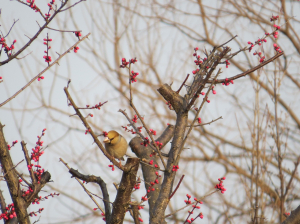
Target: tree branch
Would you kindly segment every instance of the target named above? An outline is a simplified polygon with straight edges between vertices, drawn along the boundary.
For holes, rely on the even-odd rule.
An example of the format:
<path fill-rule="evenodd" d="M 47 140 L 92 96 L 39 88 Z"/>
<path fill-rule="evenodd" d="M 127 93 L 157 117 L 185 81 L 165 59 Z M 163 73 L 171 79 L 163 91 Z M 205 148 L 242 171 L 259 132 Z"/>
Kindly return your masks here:
<path fill-rule="evenodd" d="M 41 72 L 36 76 L 33 78 L 23 87 L 12 96 L 0 104 L 0 108 L 1 107 L 13 99 L 25 89 L 29 86 L 44 73 L 48 70 L 62 58 L 68 53 L 82 41 L 87 38 L 90 34 L 90 33 L 88 34 L 78 41 L 66 51 L 62 54 L 51 64 L 47 67 Z"/>
<path fill-rule="evenodd" d="M 111 218 L 108 222 L 108 223 L 113 224 L 119 224 L 123 223 L 126 211 L 127 211 L 129 207 L 129 203 L 131 199 L 131 194 L 133 189 L 136 182 L 136 177 L 139 165 L 139 159 L 137 158 L 129 158 L 126 163 L 125 168 L 126 171 L 124 171 L 122 177 L 121 182 L 119 186 L 116 198 L 113 204 L 113 209 L 112 213 Z"/>
<path fill-rule="evenodd" d="M 89 134 L 91 135 L 98 147 L 109 160 L 116 166 L 120 169 L 124 171 L 125 171 L 125 168 L 116 161 L 106 150 L 102 144 L 99 140 L 97 135 L 94 132 L 91 127 L 88 123 L 86 119 L 81 113 L 79 109 L 76 105 L 74 101 L 68 91 L 67 87 L 65 87 L 64 90 L 66 94 L 67 98 L 70 103 L 70 104 L 74 109 L 76 113 L 76 115 L 80 118 Z"/>
<path fill-rule="evenodd" d="M 27 211 L 27 207 L 25 199 L 20 195 L 22 195 L 17 173 L 16 173 L 15 169 L 12 169 L 14 166 L 11 158 L 9 152 L 6 141 L 5 140 L 3 132 L 3 127 L 4 127 L 0 122 L 0 161 L 5 174 L 6 172 L 5 178 L 12 200 L 14 204 L 15 210 L 20 224 L 30 224 L 29 216 L 28 215 Z"/>
<path fill-rule="evenodd" d="M 261 63 L 253 68 L 250 69 L 245 72 L 242 73 L 232 77 L 224 79 L 218 79 L 214 82 L 217 83 L 224 83 L 226 80 L 226 82 L 240 78 L 249 74 L 250 73 L 251 73 L 263 67 L 269 63 L 273 61 L 284 54 L 284 52 L 283 52 L 276 54 L 276 55 L 269 59 Z M 208 80 L 207 83 L 212 83 L 212 80 Z"/>

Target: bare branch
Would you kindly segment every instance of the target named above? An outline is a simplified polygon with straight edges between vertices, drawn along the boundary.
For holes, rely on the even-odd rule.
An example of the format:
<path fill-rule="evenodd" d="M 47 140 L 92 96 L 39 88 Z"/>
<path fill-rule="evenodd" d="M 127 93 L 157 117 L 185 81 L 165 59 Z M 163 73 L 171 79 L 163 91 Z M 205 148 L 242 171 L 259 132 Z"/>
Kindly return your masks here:
<path fill-rule="evenodd" d="M 92 194 L 88 191 L 84 185 L 80 180 L 79 178 L 75 177 L 75 178 L 82 187 L 84 190 L 96 205 L 103 213 L 105 213 L 104 211 L 100 206 L 97 201 L 93 198 Z M 65 161 L 61 158 L 59 159 L 68 169 L 70 173 L 70 169 L 71 169 Z"/>
<path fill-rule="evenodd" d="M 185 175 L 182 175 L 182 176 L 179 181 L 175 189 L 170 196 L 169 199 L 171 199 L 178 189 Z"/>
<path fill-rule="evenodd" d="M 223 119 L 221 115 L 220 117 L 209 122 L 201 124 L 195 125 L 193 126 L 195 127 L 207 125 L 209 125 L 214 122 L 215 122 L 220 119 Z M 186 127 L 192 127 L 190 125 Z"/>
<path fill-rule="evenodd" d="M 8 36 L 11 31 L 13 27 L 19 20 L 19 19 L 15 21 L 14 19 L 14 22 L 10 29 L 6 35 L 3 37 L 6 38 Z"/>

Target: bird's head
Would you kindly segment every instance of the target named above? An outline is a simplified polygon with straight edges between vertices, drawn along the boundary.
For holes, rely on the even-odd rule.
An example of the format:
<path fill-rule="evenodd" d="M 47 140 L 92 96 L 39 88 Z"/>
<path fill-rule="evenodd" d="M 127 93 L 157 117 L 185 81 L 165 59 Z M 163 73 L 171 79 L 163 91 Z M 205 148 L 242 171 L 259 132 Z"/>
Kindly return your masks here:
<path fill-rule="evenodd" d="M 109 131 L 107 135 L 103 141 L 105 143 L 116 144 L 119 140 L 119 136 L 120 136 L 118 132 L 114 131 Z"/>

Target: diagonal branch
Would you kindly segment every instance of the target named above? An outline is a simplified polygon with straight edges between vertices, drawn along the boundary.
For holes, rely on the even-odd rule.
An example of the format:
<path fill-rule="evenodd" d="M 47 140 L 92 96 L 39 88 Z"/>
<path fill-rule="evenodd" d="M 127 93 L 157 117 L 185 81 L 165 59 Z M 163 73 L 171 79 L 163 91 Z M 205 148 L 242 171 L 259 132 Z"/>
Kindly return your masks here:
<path fill-rule="evenodd" d="M 90 35 L 90 33 L 88 34 L 78 41 L 66 51 L 62 54 L 52 63 L 36 76 L 33 78 L 23 87 L 12 96 L 0 104 L 0 108 L 1 107 L 10 101 L 18 95 L 25 89 L 29 86 L 44 73 L 48 70 L 54 65 L 62 58 L 68 53 L 81 42 L 85 39 Z"/>
<path fill-rule="evenodd" d="M 221 83 L 237 79 L 247 75 L 250 73 L 251 73 L 263 67 L 269 63 L 273 61 L 284 54 L 284 52 L 283 52 L 276 54 L 276 55 L 269 59 L 261 63 L 253 68 L 250 69 L 242 73 L 232 77 L 224 79 L 218 79 L 214 82 L 217 83 Z M 213 82 L 212 80 L 208 80 L 207 84 L 208 83 L 212 83 Z"/>
<path fill-rule="evenodd" d="M 21 53 L 28 47 L 29 47 L 32 42 L 36 39 L 47 26 L 56 16 L 66 4 L 67 4 L 68 0 L 65 0 L 61 5 L 58 10 L 57 10 L 53 13 L 52 17 L 48 19 L 45 23 L 38 31 L 28 42 L 28 43 L 23 46 L 20 50 L 13 55 L 11 56 L 7 59 L 1 62 L 0 61 L 0 66 L 7 64 L 7 63 L 15 58 Z M 28 6 L 30 5 L 24 4 Z M 23 3 L 20 1 L 19 1 L 19 2 Z M 44 15 L 42 14 L 41 14 L 42 16 Z"/>
<path fill-rule="evenodd" d="M 30 159 L 26 145 L 27 144 L 23 141 L 21 142 L 22 150 L 23 150 L 27 165 L 27 167 L 31 165 L 31 159 Z M 32 183 L 32 184 L 36 184 L 37 182 L 36 177 L 35 177 L 33 169 L 30 169 L 29 171 Z"/>
<path fill-rule="evenodd" d="M 28 216 L 26 203 L 25 199 L 21 196 L 21 190 L 19 184 L 18 176 L 16 172 L 16 170 L 11 168 L 14 167 L 4 136 L 3 129 L 4 126 L 0 123 L 0 162 L 4 171 L 4 173 L 8 173 L 5 176 L 6 183 L 13 201 L 18 220 L 21 224 L 30 224 L 30 221 Z"/>
<path fill-rule="evenodd" d="M 64 90 L 66 94 L 67 98 L 70 103 L 70 104 L 74 109 L 76 113 L 76 115 L 80 118 L 84 125 L 86 129 L 90 134 L 94 140 L 98 147 L 109 160 L 116 166 L 123 171 L 125 171 L 125 168 L 116 161 L 106 150 L 102 144 L 99 140 L 97 136 L 94 132 L 91 127 L 88 123 L 86 119 L 81 113 L 79 109 L 76 105 L 74 101 L 68 91 L 67 87 L 65 87 Z"/>

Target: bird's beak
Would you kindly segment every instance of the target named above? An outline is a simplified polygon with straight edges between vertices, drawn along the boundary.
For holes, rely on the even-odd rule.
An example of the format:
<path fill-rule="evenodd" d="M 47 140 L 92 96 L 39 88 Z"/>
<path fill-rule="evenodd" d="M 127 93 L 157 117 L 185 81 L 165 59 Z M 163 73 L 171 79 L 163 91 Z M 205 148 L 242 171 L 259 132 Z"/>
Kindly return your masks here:
<path fill-rule="evenodd" d="M 110 139 L 108 137 L 104 137 L 106 138 L 102 141 L 105 143 L 110 143 Z"/>

